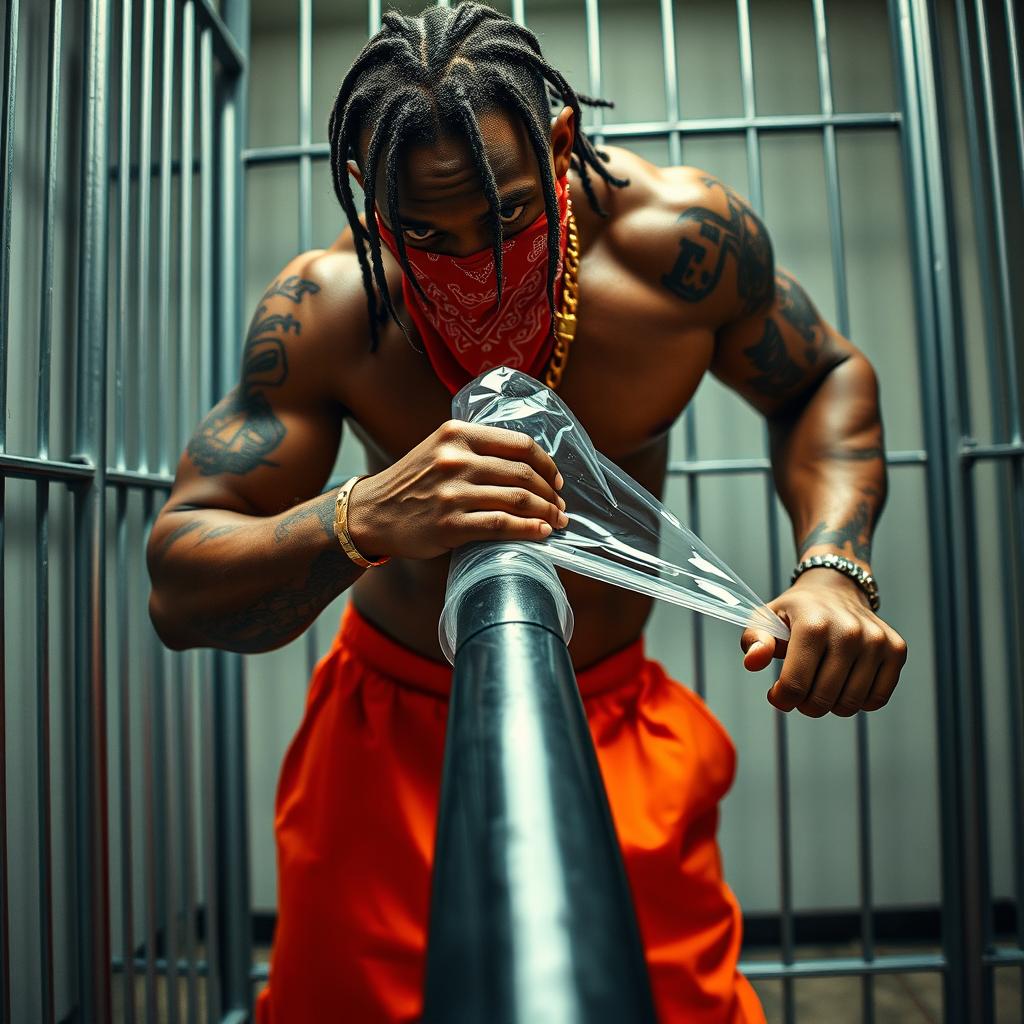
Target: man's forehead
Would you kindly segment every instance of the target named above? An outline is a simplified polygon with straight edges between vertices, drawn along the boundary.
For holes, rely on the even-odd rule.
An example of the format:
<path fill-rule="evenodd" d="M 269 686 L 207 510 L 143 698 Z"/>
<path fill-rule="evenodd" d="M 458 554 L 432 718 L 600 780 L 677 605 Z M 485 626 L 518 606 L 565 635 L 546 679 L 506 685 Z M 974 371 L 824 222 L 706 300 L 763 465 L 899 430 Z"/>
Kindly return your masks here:
<path fill-rule="evenodd" d="M 481 191 L 481 174 L 468 141 L 463 135 L 441 134 L 431 144 L 412 144 L 404 150 L 399 176 L 399 192 L 403 205 L 428 206 L 433 203 L 448 202 L 461 195 Z M 524 176 L 537 178 L 537 165 L 526 127 L 519 118 L 507 112 L 495 110 L 479 114 L 478 120 L 484 151 L 499 187 L 512 181 L 521 182 Z M 378 195 L 383 195 L 383 168 L 378 168 Z"/>

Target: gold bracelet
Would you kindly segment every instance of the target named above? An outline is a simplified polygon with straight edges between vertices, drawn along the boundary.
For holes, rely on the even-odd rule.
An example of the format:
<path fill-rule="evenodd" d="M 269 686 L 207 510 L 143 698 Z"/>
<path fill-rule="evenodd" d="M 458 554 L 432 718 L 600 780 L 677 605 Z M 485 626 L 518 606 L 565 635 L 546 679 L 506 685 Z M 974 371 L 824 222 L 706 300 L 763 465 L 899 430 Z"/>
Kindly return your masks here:
<path fill-rule="evenodd" d="M 389 555 L 377 561 L 371 561 L 365 558 L 356 548 L 349 533 L 347 517 L 349 498 L 355 483 L 364 478 L 365 474 L 350 477 L 340 488 L 336 500 L 336 513 L 334 523 L 334 532 L 343 549 L 350 559 L 362 568 L 383 565 L 391 559 Z"/>

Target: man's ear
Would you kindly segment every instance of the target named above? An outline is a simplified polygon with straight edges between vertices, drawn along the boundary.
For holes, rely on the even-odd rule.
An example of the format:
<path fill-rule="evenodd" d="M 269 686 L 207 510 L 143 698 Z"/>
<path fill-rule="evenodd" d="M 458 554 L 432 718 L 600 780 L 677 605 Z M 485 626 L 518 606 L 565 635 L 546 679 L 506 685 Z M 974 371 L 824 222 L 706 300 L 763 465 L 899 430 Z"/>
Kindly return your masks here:
<path fill-rule="evenodd" d="M 347 165 L 349 172 L 358 183 L 361 189 L 363 188 L 363 176 L 355 160 L 351 159 L 347 161 Z"/>
<path fill-rule="evenodd" d="M 569 169 L 575 136 L 574 114 L 571 107 L 565 106 L 552 121 L 551 130 L 551 145 L 555 176 L 562 177 Z"/>

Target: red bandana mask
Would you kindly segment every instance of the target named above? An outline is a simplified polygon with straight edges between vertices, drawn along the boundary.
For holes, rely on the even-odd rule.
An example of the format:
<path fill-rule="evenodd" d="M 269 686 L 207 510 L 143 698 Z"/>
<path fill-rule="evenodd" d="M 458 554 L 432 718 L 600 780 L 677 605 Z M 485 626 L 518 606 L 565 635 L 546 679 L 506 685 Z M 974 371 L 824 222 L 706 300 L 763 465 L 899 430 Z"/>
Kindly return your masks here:
<path fill-rule="evenodd" d="M 501 307 L 496 308 L 497 293 L 492 250 L 488 248 L 466 257 L 455 257 L 406 246 L 407 260 L 426 297 L 426 301 L 403 273 L 404 303 L 421 337 L 434 371 L 453 394 L 488 368 L 506 365 L 538 377 L 546 365 L 553 347 L 552 317 L 547 298 L 547 218 L 544 212 L 533 223 L 502 243 L 503 291 Z M 562 271 L 568 238 L 567 227 L 569 201 L 567 176 L 555 180 L 560 220 L 560 253 L 555 284 L 556 309 L 560 299 Z M 395 235 L 376 216 L 381 240 L 398 259 Z"/>

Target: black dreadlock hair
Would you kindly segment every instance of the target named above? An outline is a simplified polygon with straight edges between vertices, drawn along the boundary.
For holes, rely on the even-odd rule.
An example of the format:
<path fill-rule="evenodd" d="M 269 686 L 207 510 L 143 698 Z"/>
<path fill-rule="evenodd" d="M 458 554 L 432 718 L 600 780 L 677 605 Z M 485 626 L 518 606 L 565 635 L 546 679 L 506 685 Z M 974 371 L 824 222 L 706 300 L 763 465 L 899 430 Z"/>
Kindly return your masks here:
<path fill-rule="evenodd" d="M 400 261 L 410 283 L 424 294 L 407 261 L 404 235 L 399 222 L 397 184 L 400 152 L 410 144 L 433 144 L 441 131 L 466 137 L 489 204 L 498 304 L 502 294 L 502 229 L 497 188 L 477 123 L 477 113 L 491 109 L 508 109 L 524 122 L 542 177 L 548 228 L 548 301 L 554 312 L 554 288 L 559 252 L 559 216 L 550 160 L 549 125 L 552 103 L 571 107 L 576 121 L 572 160 L 593 210 L 606 217 L 594 190 L 591 171 L 616 188 L 628 185 L 628 180 L 615 177 L 603 166 L 609 155 L 596 149 L 580 128 L 580 104 L 612 108 L 611 102 L 576 93 L 561 73 L 544 60 L 536 35 L 486 5 L 468 0 L 454 8 L 431 6 L 415 19 L 390 10 L 382 16 L 382 29 L 367 42 L 342 82 L 329 121 L 332 178 L 336 194 L 352 228 L 370 314 L 371 352 L 379 346 L 379 325 L 389 313 L 409 339 L 408 329 L 398 317 L 387 286 L 381 256 L 381 241 L 374 211 L 378 170 L 383 157 L 386 213 L 394 229 Z M 373 125 L 363 170 L 366 228 L 360 223 L 346 165 L 349 159 L 359 160 L 358 142 L 364 125 Z"/>

